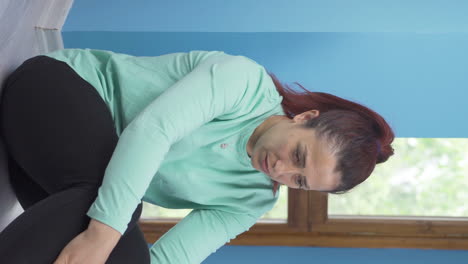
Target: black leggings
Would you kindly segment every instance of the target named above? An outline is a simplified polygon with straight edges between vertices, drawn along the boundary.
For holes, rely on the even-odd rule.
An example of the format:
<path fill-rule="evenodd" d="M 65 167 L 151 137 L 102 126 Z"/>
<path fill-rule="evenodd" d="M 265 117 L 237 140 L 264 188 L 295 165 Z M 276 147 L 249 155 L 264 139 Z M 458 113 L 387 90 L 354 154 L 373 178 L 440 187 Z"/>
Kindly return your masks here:
<path fill-rule="evenodd" d="M 107 165 L 117 144 L 118 140 L 111 114 L 106 104 L 94 88 L 65 63 L 46 56 L 40 55 L 27 60 L 8 77 L 2 90 L 0 110 L 0 132 L 6 147 L 11 184 L 24 211 L 0 233 L 0 263 L 19 264 L 52 264 L 65 246 L 75 237 L 86 229 L 91 219 L 85 214 L 96 198 Z M 137 223 L 142 211 L 141 202 L 133 215 L 128 227 L 109 257 L 107 263 L 128 263 L 145 264 L 150 262 L 148 245 Z"/>

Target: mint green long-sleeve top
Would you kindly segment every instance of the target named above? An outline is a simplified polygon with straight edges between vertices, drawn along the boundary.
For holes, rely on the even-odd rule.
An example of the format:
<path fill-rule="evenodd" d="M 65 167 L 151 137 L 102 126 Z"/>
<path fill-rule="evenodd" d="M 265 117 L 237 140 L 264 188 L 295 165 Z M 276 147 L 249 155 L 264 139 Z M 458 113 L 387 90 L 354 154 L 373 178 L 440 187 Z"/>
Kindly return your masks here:
<path fill-rule="evenodd" d="M 107 105 L 112 115 L 119 140 L 106 169 L 97 197 L 88 210 L 87 215 L 112 227 L 123 235 L 136 207 L 142 201 L 168 208 L 192 208 L 191 212 L 150 247 L 151 263 L 200 263 L 212 253 L 238 235 L 248 230 L 264 214 L 273 208 L 279 196 L 279 192 L 273 195 L 271 179 L 262 172 L 255 169 L 247 152 L 247 142 L 255 129 L 266 119 L 272 115 L 284 115 L 281 105 L 282 100 L 265 68 L 248 57 L 228 54 L 221 51 L 196 51 L 174 53 L 157 56 L 133 56 L 110 51 L 91 49 L 62 49 L 45 55 L 65 62 L 96 89 Z"/>

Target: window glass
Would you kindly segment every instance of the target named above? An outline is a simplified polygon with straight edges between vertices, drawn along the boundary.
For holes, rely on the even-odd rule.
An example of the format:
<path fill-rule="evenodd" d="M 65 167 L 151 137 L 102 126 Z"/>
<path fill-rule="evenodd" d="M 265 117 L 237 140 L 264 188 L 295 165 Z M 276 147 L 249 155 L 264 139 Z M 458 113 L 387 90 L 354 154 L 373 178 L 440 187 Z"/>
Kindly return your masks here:
<path fill-rule="evenodd" d="M 468 154 L 468 139 L 464 138 L 396 138 L 393 145 L 396 153 L 385 163 L 377 165 L 372 175 L 364 182 L 345 194 L 337 195 L 330 194 L 328 202 L 328 215 L 357 215 L 416 216 L 468 217 Z"/>

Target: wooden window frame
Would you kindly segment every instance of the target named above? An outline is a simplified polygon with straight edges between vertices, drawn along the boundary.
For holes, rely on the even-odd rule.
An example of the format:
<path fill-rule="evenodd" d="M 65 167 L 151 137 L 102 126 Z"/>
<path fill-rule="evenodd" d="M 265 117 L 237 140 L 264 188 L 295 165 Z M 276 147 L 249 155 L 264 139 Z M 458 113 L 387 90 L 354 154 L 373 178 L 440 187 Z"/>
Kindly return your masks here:
<path fill-rule="evenodd" d="M 249 230 L 239 235 L 226 245 L 292 246 L 337 247 L 358 248 L 406 248 L 429 249 L 468 249 L 468 218 L 418 217 L 336 216 L 328 216 L 328 194 L 314 191 L 306 191 L 288 188 L 288 221 L 274 220 L 260 220 Z M 140 219 L 139 224 L 148 242 L 152 244 L 177 223 L 181 219 Z"/>

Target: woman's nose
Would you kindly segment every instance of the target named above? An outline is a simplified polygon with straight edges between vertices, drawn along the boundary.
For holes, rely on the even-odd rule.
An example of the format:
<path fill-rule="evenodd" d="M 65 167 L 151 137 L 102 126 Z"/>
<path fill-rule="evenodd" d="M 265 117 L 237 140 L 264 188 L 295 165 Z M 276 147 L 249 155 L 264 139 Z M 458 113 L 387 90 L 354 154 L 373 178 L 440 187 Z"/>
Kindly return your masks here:
<path fill-rule="evenodd" d="M 293 175 L 300 173 L 298 170 L 298 168 L 292 164 L 291 164 L 288 162 L 284 162 L 281 160 L 277 160 L 276 164 L 275 162 L 273 169 L 274 173 L 273 177 L 274 175 L 276 178 L 277 179 L 284 179 L 293 177 Z"/>

